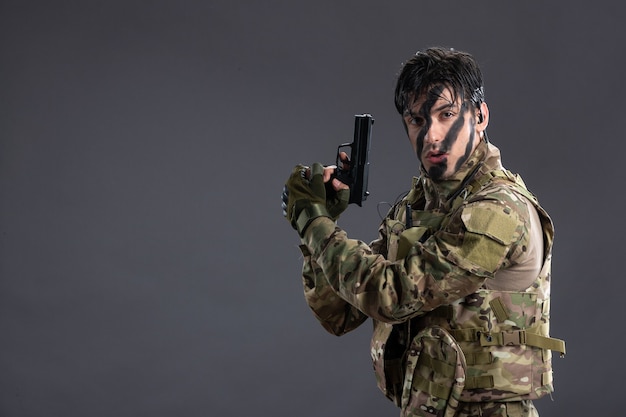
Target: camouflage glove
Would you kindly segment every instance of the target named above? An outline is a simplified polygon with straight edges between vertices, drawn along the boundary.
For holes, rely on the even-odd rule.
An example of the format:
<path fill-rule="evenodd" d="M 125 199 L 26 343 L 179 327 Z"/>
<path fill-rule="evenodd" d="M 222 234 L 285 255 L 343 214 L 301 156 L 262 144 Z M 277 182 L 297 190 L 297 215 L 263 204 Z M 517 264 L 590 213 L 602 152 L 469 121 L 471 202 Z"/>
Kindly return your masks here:
<path fill-rule="evenodd" d="M 350 194 L 350 189 L 342 189 L 337 191 L 332 187 L 331 180 L 325 184 L 326 190 L 326 206 L 329 213 L 332 219 L 336 221 L 339 217 L 347 208 L 349 204 Z"/>
<path fill-rule="evenodd" d="M 325 184 L 323 180 L 324 167 L 318 163 L 314 163 L 311 168 L 301 165 L 295 167 L 283 190 L 282 199 L 283 213 L 292 226 L 302 236 L 307 227 L 316 217 L 328 217 L 334 220 L 347 208 L 349 199 L 349 190 L 342 190 L 336 193 L 329 184 Z M 330 198 L 327 201 L 327 194 Z"/>

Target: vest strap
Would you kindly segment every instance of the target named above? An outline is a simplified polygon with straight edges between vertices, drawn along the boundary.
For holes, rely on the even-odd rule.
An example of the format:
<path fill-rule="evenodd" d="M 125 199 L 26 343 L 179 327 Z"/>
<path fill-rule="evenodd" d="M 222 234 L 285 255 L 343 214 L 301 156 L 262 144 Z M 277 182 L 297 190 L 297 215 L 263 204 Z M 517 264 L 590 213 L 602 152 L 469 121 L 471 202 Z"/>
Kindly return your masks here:
<path fill-rule="evenodd" d="M 465 352 L 466 364 L 469 366 L 476 365 L 480 365 L 491 364 L 493 361 L 493 355 L 489 352 L 479 351 L 481 352 Z"/>
<path fill-rule="evenodd" d="M 455 373 L 455 367 L 443 361 L 434 358 L 426 353 L 422 352 L 419 357 L 417 367 L 423 367 L 431 369 L 435 372 L 444 376 L 447 378 L 453 378 Z"/>
<path fill-rule="evenodd" d="M 505 331 L 490 333 L 480 332 L 480 342 L 481 346 L 509 346 L 526 345 L 560 352 L 563 356 L 565 353 L 565 342 L 559 339 L 543 336 L 524 330 L 516 330 L 512 331 Z"/>
<path fill-rule="evenodd" d="M 565 342 L 560 339 L 539 335 L 528 330 L 516 330 L 496 332 L 485 332 L 481 329 L 457 329 L 449 331 L 457 341 L 464 342 L 479 342 L 482 347 L 495 346 L 513 346 L 526 345 L 559 352 L 562 356 L 566 354 Z"/>
<path fill-rule="evenodd" d="M 491 388 L 495 387 L 494 379 L 492 375 L 482 375 L 484 376 L 467 377 L 465 383 L 465 389 Z"/>
<path fill-rule="evenodd" d="M 429 380 L 425 378 L 419 378 L 413 381 L 413 389 L 421 390 L 433 396 L 440 398 L 448 398 L 451 388 L 434 382 Z"/>
<path fill-rule="evenodd" d="M 553 384 L 553 375 L 552 371 L 547 371 L 549 372 L 544 372 L 542 375 L 542 385 L 549 385 Z"/>
<path fill-rule="evenodd" d="M 499 296 L 489 302 L 491 308 L 498 322 L 501 323 L 505 322 L 509 317 L 508 310 Z"/>

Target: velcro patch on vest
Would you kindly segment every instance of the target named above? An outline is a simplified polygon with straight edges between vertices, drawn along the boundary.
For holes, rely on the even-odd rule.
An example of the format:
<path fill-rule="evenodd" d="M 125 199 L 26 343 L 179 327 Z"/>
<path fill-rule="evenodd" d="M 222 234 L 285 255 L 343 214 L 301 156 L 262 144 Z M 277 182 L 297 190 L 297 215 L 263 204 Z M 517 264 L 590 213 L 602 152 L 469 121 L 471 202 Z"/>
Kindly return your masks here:
<path fill-rule="evenodd" d="M 507 245 L 513 242 L 518 225 L 518 221 L 512 216 L 506 212 L 504 207 L 500 207 L 493 204 L 487 204 L 479 204 L 471 206 L 463 210 L 462 219 L 467 231 L 474 233 L 487 235 L 502 244 Z"/>
<path fill-rule="evenodd" d="M 467 207 L 462 214 L 462 220 L 467 230 L 460 250 L 460 255 L 469 261 L 491 272 L 495 272 L 503 261 L 508 251 L 508 247 L 516 238 L 516 231 L 518 224 L 515 218 L 506 212 L 504 208 L 493 204 L 487 204 L 479 204 Z"/>

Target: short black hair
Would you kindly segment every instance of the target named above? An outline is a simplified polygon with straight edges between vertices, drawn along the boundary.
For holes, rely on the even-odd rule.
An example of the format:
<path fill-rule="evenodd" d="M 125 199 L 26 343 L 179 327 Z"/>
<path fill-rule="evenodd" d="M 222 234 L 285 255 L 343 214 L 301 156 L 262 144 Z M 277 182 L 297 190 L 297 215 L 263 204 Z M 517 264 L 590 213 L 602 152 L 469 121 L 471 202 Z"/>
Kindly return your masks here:
<path fill-rule="evenodd" d="M 469 100 L 478 107 L 484 100 L 484 91 L 482 73 L 478 64 L 471 54 L 450 48 L 432 47 L 423 51 L 419 51 L 404 64 L 397 79 L 395 90 L 395 107 L 401 116 L 418 97 L 427 92 L 432 86 L 441 84 L 451 88 L 455 100 L 460 97 L 461 101 Z"/>

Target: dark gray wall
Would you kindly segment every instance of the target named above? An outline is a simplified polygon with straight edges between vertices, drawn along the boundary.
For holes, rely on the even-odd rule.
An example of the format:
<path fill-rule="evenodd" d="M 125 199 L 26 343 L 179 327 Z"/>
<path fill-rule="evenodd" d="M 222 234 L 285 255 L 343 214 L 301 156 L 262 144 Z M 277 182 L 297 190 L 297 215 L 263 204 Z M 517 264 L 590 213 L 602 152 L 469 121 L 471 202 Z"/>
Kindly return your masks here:
<path fill-rule="evenodd" d="M 370 197 L 363 208 L 351 207 L 340 221 L 351 237 L 374 239 L 378 223 L 377 202 L 392 200 L 408 186 L 417 166 L 392 104 L 393 81 L 401 63 L 417 50 L 437 44 L 469 51 L 477 57 L 485 72 L 487 101 L 491 109 L 490 140 L 501 148 L 506 167 L 521 174 L 555 220 L 557 233 L 553 275 L 553 335 L 568 341 L 568 356 L 556 360 L 555 398 L 537 401 L 542 417 L 608 415 L 620 403 L 622 373 L 623 234 L 624 82 L 623 13 L 619 2 L 555 2 L 287 1 L 0 1 L 0 416 L 93 416 L 396 416 L 398 412 L 376 389 L 369 357 L 369 324 L 339 339 L 324 333 L 306 306 L 301 291 L 298 239 L 281 215 L 279 197 L 283 183 L 295 163 L 333 162 L 337 144 L 352 140 L 353 114 L 369 112 L 376 117 L 371 159 Z"/>

